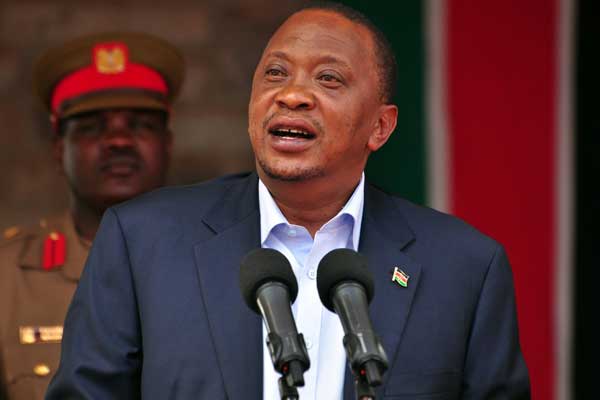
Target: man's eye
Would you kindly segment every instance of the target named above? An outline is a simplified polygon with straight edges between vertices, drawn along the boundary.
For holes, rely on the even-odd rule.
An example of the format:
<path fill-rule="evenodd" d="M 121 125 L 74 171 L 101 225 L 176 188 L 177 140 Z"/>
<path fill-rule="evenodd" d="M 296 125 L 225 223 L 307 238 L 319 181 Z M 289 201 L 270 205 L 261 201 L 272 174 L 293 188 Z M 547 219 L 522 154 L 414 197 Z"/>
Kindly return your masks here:
<path fill-rule="evenodd" d="M 98 131 L 99 129 L 99 125 L 101 124 L 95 123 L 85 123 L 83 124 L 79 124 L 76 129 L 76 131 L 82 133 L 94 131 Z"/>
<path fill-rule="evenodd" d="M 320 76 L 319 79 L 328 82 L 339 82 L 339 79 L 336 77 L 332 75 L 328 74 L 324 74 Z"/>
<path fill-rule="evenodd" d="M 283 70 L 276 68 L 270 68 L 266 70 L 265 75 L 270 78 L 282 78 L 286 76 L 285 70 L 284 72 Z"/>
<path fill-rule="evenodd" d="M 337 74 L 329 73 L 323 73 L 318 76 L 318 80 L 328 84 L 338 85 L 342 84 L 342 79 Z"/>
<path fill-rule="evenodd" d="M 161 132 L 165 129 L 161 121 L 148 117 L 139 117 L 137 118 L 130 118 L 128 125 L 131 130 L 138 131 L 142 131 Z"/>
<path fill-rule="evenodd" d="M 323 72 L 317 76 L 317 79 L 324 87 L 334 89 L 341 87 L 344 83 L 342 77 L 338 74 L 326 71 L 328 72 Z"/>
<path fill-rule="evenodd" d="M 95 119 L 91 120 L 86 120 L 78 121 L 71 125 L 72 132 L 78 135 L 82 135 L 89 136 L 98 135 L 103 130 L 104 124 L 98 120 Z"/>

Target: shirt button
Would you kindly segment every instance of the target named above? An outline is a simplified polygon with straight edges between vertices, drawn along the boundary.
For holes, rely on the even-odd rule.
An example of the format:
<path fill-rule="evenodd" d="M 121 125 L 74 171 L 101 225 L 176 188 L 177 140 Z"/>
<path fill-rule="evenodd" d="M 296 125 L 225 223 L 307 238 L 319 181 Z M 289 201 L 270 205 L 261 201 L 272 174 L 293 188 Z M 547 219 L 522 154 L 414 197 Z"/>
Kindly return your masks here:
<path fill-rule="evenodd" d="M 311 349 L 313 345 L 312 341 L 309 339 L 305 339 L 305 342 L 307 349 Z"/>
<path fill-rule="evenodd" d="M 295 237 L 297 233 L 295 229 L 289 229 L 287 233 L 289 237 Z"/>
<path fill-rule="evenodd" d="M 309 278 L 314 280 L 315 278 L 316 280 L 317 273 L 315 269 L 310 269 L 308 272 L 308 276 Z"/>

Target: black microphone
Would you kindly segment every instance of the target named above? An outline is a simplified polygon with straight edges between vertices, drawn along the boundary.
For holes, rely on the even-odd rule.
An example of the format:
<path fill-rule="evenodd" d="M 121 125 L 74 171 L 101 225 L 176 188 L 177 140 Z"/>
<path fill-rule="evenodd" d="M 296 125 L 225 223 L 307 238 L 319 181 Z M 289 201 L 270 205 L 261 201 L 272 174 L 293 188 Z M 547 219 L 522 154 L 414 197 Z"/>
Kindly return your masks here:
<path fill-rule="evenodd" d="M 388 365 L 387 357 L 380 340 L 373 330 L 368 311 L 368 305 L 374 294 L 373 280 L 365 257 L 355 251 L 347 249 L 335 249 L 324 256 L 318 265 L 317 284 L 319 296 L 324 306 L 331 311 L 337 313 L 341 321 L 345 335 L 343 341 L 350 366 L 357 381 L 357 391 L 366 390 L 366 398 L 370 398 L 367 393 L 374 393 L 368 388 L 381 385 L 383 374 L 387 369 Z"/>
<path fill-rule="evenodd" d="M 240 286 L 243 297 L 249 308 L 262 316 L 268 332 L 267 343 L 275 370 L 281 374 L 286 379 L 278 381 L 282 398 L 297 398 L 297 391 L 294 397 L 295 387 L 304 385 L 303 373 L 311 366 L 302 334 L 298 334 L 296 325 L 291 310 L 291 305 L 296 299 L 298 292 L 298 287 L 296 279 L 289 262 L 284 255 L 274 249 L 260 248 L 248 253 L 241 262 L 240 275 Z"/>

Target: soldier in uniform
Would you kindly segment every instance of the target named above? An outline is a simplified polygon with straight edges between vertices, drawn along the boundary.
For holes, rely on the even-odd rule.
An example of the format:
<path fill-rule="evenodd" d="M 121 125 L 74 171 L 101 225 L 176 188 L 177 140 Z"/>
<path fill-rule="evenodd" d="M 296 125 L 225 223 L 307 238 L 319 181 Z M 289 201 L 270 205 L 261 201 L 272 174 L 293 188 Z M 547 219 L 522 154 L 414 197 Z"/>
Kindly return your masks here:
<path fill-rule="evenodd" d="M 57 163 L 70 188 L 70 207 L 62 214 L 41 220 L 38 226 L 7 228 L 0 242 L 0 398 L 17 399 L 41 399 L 59 363 L 63 321 L 103 212 L 107 207 L 164 185 L 172 141 L 168 123 L 170 107 L 180 88 L 184 72 L 183 58 L 177 49 L 159 38 L 143 34 L 129 33 L 109 33 L 82 37 L 50 50 L 41 57 L 34 69 L 34 85 L 36 92 L 48 109 L 54 132 L 53 149 Z"/>

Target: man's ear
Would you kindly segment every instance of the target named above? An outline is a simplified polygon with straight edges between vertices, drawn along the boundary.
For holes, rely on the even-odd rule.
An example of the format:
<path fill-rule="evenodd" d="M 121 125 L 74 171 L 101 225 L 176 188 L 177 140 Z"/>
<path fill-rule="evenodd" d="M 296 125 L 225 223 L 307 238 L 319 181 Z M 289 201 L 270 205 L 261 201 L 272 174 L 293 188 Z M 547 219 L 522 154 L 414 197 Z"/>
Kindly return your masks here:
<path fill-rule="evenodd" d="M 397 123 L 398 109 L 396 105 L 390 104 L 382 104 L 379 109 L 379 116 L 375 122 L 375 126 L 368 143 L 368 147 L 372 152 L 376 151 L 384 145 L 391 135 L 395 128 Z"/>

